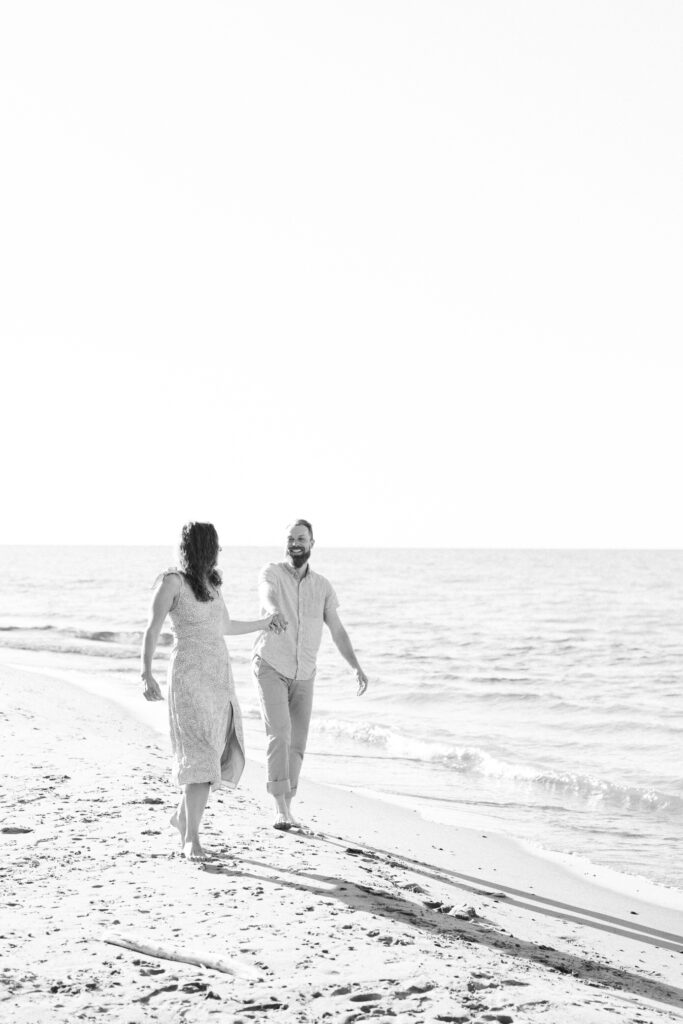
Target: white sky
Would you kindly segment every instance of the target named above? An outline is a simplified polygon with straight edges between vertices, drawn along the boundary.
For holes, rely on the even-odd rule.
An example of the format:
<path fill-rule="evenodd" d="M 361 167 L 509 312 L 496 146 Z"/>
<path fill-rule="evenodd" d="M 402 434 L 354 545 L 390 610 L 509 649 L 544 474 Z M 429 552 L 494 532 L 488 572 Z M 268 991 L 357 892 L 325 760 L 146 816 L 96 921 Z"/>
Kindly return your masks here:
<path fill-rule="evenodd" d="M 683 546 L 681 351 L 683 339 L 683 6 L 673 0 L 547 0 L 231 2 L 16 0 L 1 6 L 0 25 L 0 331 L 3 347 L 0 542 L 167 543 L 187 518 L 212 519 L 226 544 L 279 543 L 292 516 L 312 518 L 321 545 L 498 546 Z"/>

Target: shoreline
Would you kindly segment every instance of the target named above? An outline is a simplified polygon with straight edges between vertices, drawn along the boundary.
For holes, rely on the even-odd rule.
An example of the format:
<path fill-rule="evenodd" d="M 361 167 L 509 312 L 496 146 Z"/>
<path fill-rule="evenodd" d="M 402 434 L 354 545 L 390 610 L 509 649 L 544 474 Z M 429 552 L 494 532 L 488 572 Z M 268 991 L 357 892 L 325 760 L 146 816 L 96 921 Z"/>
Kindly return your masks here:
<path fill-rule="evenodd" d="M 495 840 L 503 841 L 515 850 L 514 863 L 527 857 L 534 862 L 539 861 L 558 873 L 567 874 L 567 884 L 574 889 L 570 879 L 585 880 L 592 879 L 591 885 L 633 900 L 653 904 L 667 910 L 672 908 L 683 915 L 683 889 L 655 881 L 642 875 L 630 874 L 594 862 L 579 854 L 558 852 L 516 836 L 506 836 L 489 824 L 464 820 L 454 824 L 436 814 L 430 814 L 428 806 L 417 806 L 408 798 L 367 788 L 351 787 L 327 781 L 317 782 L 314 775 L 307 776 L 305 762 L 302 777 L 302 794 L 312 787 L 323 793 L 327 790 L 358 797 L 395 809 L 396 813 L 417 814 L 420 821 L 438 829 L 461 831 L 472 836 L 485 832 Z M 151 705 L 125 689 L 113 691 L 104 679 L 88 677 L 83 671 L 43 664 L 37 665 L 22 651 L 5 648 L 0 650 L 0 673 L 5 669 L 14 669 L 52 678 L 112 704 L 149 729 L 164 743 L 169 743 L 166 714 L 159 716 L 159 705 Z M 262 771 L 265 764 L 265 752 L 258 758 L 247 750 L 247 763 L 250 773 Z M 264 792 L 264 805 L 270 806 Z M 467 818 L 472 819 L 472 812 L 468 812 Z M 330 798 L 320 801 L 326 805 Z M 251 724 L 245 721 L 245 730 Z"/>
<path fill-rule="evenodd" d="M 567 884 L 571 886 L 570 879 L 593 879 L 592 885 L 640 902 L 655 904 L 665 910 L 672 908 L 683 915 L 683 889 L 655 881 L 641 875 L 629 874 L 607 866 L 597 864 L 582 855 L 555 851 L 519 837 L 505 835 L 489 824 L 467 821 L 450 822 L 430 813 L 427 806 L 415 806 L 410 799 L 366 788 L 349 787 L 331 782 L 317 782 L 314 776 L 307 777 L 305 763 L 302 778 L 302 794 L 312 787 L 324 794 L 326 790 L 359 797 L 395 809 L 397 813 L 419 816 L 420 821 L 438 829 L 462 831 L 473 836 L 482 832 L 509 845 L 515 852 L 514 863 L 527 857 L 568 875 Z M 0 674 L 5 668 L 49 677 L 114 705 L 161 739 L 162 744 L 168 744 L 168 728 L 165 714 L 159 715 L 159 705 L 150 704 L 125 689 L 113 691 L 103 677 L 90 677 L 80 669 L 31 664 L 32 657 L 26 658 L 25 652 L 6 648 L 0 650 Z M 265 764 L 265 752 L 258 758 L 247 752 L 247 763 L 250 773 L 262 771 Z M 264 792 L 264 806 L 270 806 Z M 330 798 L 320 801 L 326 805 Z"/>
<path fill-rule="evenodd" d="M 13 1021 L 93 1019 L 104 1009 L 121 1022 L 165 1019 L 191 1003 L 193 1019 L 202 1021 L 230 1006 L 237 1020 L 265 1020 L 258 1006 L 286 1011 L 283 1020 L 354 1020 L 364 1006 L 409 1020 L 542 1020 L 586 1020 L 683 1021 L 680 969 L 683 950 L 683 911 L 610 889 L 533 855 L 506 837 L 430 822 L 416 812 L 304 779 L 298 812 L 310 831 L 282 834 L 272 829 L 262 766 L 250 759 L 240 789 L 210 801 L 205 828 L 206 844 L 215 857 L 204 866 L 188 863 L 177 853 L 167 820 L 175 800 L 166 748 L 155 731 L 111 700 L 48 675 L 0 666 L 0 715 L 5 726 L 9 776 L 2 817 L 4 832 L 3 890 L 11 894 L 4 902 L 2 996 Z M 201 950 L 234 966 L 233 975 L 132 952 L 106 943 L 116 932 L 169 949 Z"/>

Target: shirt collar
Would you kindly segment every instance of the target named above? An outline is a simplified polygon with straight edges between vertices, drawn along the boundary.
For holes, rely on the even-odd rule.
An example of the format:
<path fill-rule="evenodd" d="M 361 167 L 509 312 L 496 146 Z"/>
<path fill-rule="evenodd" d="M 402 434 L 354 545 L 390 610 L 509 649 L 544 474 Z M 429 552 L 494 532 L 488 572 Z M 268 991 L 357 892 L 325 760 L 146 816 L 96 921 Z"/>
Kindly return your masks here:
<path fill-rule="evenodd" d="M 312 571 L 310 567 L 310 563 L 306 563 L 306 570 L 300 578 L 297 571 L 290 563 L 286 561 L 282 563 L 284 567 L 292 577 L 299 581 L 305 579 Z"/>

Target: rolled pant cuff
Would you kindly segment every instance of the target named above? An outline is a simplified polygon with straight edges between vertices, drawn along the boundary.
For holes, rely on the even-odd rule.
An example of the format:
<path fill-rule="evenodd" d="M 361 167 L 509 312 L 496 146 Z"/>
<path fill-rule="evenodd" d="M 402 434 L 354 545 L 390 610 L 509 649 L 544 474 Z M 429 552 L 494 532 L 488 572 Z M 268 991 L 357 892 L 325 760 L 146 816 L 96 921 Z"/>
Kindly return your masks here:
<path fill-rule="evenodd" d="M 267 781 L 267 791 L 274 796 L 287 795 L 290 793 L 290 784 L 288 780 Z"/>

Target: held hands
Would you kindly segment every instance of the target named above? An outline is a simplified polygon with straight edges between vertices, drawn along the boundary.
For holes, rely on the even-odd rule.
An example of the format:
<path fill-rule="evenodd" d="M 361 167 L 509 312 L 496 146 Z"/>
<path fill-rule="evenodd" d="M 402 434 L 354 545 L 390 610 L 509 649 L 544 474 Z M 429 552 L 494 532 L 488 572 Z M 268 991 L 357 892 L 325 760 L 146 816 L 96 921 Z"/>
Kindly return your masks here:
<path fill-rule="evenodd" d="M 276 634 L 279 634 L 286 631 L 288 623 L 282 614 L 278 612 L 268 617 L 265 621 L 265 629 Z"/>
<path fill-rule="evenodd" d="M 360 667 L 355 669 L 355 676 L 358 683 L 357 696 L 362 696 L 366 692 L 368 685 L 368 678 Z"/>
<path fill-rule="evenodd" d="M 142 677 L 143 685 L 143 695 L 147 701 L 159 701 L 164 699 L 159 686 L 153 676 L 150 674 Z"/>

